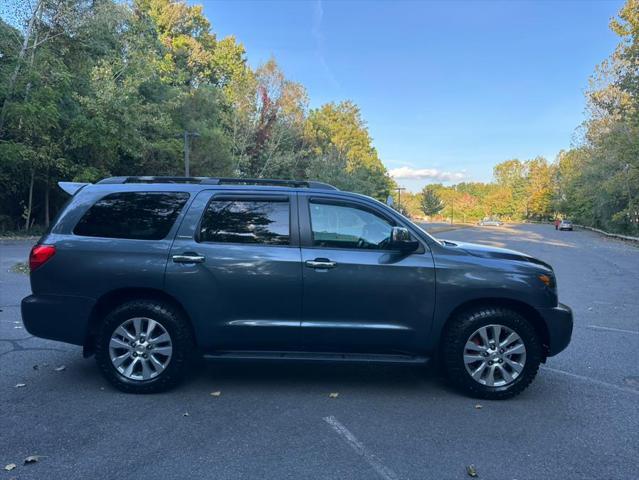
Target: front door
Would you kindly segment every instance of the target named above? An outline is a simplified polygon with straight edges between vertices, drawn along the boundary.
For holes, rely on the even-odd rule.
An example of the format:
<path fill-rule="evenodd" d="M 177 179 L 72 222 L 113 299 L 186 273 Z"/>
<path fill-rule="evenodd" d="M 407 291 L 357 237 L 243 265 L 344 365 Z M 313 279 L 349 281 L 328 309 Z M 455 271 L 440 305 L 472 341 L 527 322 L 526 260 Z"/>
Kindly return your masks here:
<path fill-rule="evenodd" d="M 419 353 L 426 343 L 434 311 L 435 283 L 434 261 L 426 244 L 413 253 L 407 254 L 388 248 L 392 226 L 414 227 L 404 224 L 394 216 L 370 202 L 300 194 L 300 218 L 304 288 L 303 297 L 302 332 L 306 348 L 321 351 L 351 351 L 375 353 Z"/>
<path fill-rule="evenodd" d="M 232 191 L 202 191 L 190 207 L 173 244 L 167 265 L 166 290 L 181 301 L 191 316 L 199 339 L 205 348 L 236 350 L 278 350 L 295 348 L 299 343 L 302 286 L 301 259 L 298 239 L 296 195 L 290 192 L 257 194 Z"/>

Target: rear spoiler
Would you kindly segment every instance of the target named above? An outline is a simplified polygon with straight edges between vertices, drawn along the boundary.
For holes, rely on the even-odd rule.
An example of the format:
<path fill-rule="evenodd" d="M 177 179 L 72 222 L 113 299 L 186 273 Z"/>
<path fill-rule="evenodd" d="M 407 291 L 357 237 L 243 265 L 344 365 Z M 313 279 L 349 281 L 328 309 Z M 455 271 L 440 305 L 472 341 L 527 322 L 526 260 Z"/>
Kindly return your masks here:
<path fill-rule="evenodd" d="M 81 189 L 87 185 L 91 184 L 89 183 L 75 182 L 58 182 L 59 187 L 64 191 L 70 195 L 72 196 Z"/>

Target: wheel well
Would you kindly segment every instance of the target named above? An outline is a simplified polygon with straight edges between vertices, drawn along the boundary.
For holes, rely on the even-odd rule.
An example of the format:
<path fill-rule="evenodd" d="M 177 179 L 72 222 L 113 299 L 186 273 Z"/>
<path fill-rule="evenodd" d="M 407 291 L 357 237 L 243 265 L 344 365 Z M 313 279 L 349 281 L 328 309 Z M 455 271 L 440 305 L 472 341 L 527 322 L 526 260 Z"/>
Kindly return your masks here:
<path fill-rule="evenodd" d="M 531 306 L 523 302 L 511 299 L 497 298 L 486 298 L 468 301 L 459 305 L 450 313 L 442 330 L 442 335 L 456 316 L 465 311 L 478 309 L 484 307 L 501 307 L 510 309 L 520 314 L 532 324 L 540 338 L 545 351 L 544 360 L 549 348 L 549 333 L 546 325 L 539 313 Z"/>
<path fill-rule="evenodd" d="M 91 312 L 89 319 L 89 324 L 84 344 L 83 353 L 85 357 L 91 356 L 94 352 L 94 339 L 98 331 L 101 320 L 111 311 L 116 307 L 128 301 L 143 299 L 156 300 L 168 303 L 180 311 L 190 326 L 193 336 L 197 345 L 197 339 L 194 333 L 192 322 L 189 316 L 181 304 L 173 297 L 162 290 L 146 288 L 124 288 L 108 292 L 98 299 Z"/>

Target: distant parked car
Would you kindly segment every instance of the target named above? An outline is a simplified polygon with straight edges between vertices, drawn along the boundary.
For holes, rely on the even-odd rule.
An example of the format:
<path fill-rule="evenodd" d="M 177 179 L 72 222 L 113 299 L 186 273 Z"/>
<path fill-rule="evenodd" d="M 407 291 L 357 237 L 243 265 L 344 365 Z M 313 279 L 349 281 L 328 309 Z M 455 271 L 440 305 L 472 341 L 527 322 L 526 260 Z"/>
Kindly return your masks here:
<path fill-rule="evenodd" d="M 477 223 L 481 226 L 500 226 L 504 223 L 500 221 L 495 219 L 491 219 L 487 218 L 482 220 Z"/>
<path fill-rule="evenodd" d="M 565 230 L 572 231 L 573 229 L 573 225 L 571 221 L 563 219 L 559 225 L 559 230 Z"/>

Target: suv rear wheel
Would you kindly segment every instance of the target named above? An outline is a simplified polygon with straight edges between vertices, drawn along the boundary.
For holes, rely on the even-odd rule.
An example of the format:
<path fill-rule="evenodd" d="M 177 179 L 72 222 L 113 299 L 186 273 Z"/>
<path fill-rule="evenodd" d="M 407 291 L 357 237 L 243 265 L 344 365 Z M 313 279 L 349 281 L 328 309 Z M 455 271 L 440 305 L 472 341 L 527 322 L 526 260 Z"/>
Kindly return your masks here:
<path fill-rule="evenodd" d="M 137 300 L 125 303 L 117 307 L 105 317 L 97 336 L 96 351 L 97 364 L 104 375 L 114 386 L 123 391 L 131 393 L 152 393 L 167 390 L 178 384 L 186 374 L 191 356 L 194 350 L 194 341 L 188 324 L 179 311 L 169 304 L 151 300 Z"/>
<path fill-rule="evenodd" d="M 443 362 L 448 378 L 453 385 L 475 397 L 487 399 L 506 399 L 521 393 L 532 381 L 537 373 L 542 355 L 542 347 L 534 327 L 519 313 L 503 308 L 485 307 L 465 312 L 456 317 L 444 335 L 443 342 Z"/>

